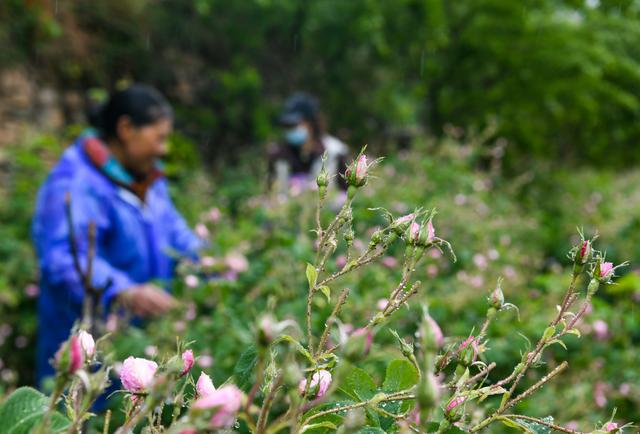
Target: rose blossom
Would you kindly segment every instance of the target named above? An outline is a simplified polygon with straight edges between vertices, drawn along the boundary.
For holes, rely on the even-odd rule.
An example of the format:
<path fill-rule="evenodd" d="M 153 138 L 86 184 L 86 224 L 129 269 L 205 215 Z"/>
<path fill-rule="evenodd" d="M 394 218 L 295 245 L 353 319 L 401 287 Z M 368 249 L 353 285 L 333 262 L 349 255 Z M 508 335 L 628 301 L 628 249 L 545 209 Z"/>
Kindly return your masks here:
<path fill-rule="evenodd" d="M 193 367 L 194 363 L 194 355 L 192 350 L 188 349 L 182 353 L 181 357 L 183 361 L 183 369 L 181 372 L 180 376 L 183 376 Z"/>
<path fill-rule="evenodd" d="M 91 334 L 84 330 L 80 330 L 78 333 L 78 337 L 81 347 L 84 352 L 85 356 L 90 358 L 94 355 L 95 351 L 95 342 Z"/>
<path fill-rule="evenodd" d="M 145 391 L 152 383 L 158 366 L 155 362 L 142 358 L 136 358 L 130 355 L 124 362 L 120 375 L 120 379 L 123 385 L 129 392 L 135 393 Z"/>
<path fill-rule="evenodd" d="M 331 373 L 326 370 L 320 370 L 313 374 L 309 388 L 309 391 L 313 391 L 313 389 L 318 385 L 318 389 L 316 395 L 317 398 L 321 398 L 325 394 L 329 387 L 331 383 L 332 379 Z M 299 386 L 299 390 L 301 394 L 304 394 L 307 384 L 307 379 L 305 378 L 300 381 Z"/>
<path fill-rule="evenodd" d="M 227 428 L 232 426 L 236 417 L 236 413 L 241 409 L 243 393 L 233 384 L 221 387 L 210 394 L 199 399 L 193 404 L 193 408 L 198 409 L 205 409 L 216 408 L 210 423 L 212 428 Z"/>
<path fill-rule="evenodd" d="M 198 397 L 205 397 L 210 395 L 217 390 L 216 389 L 213 384 L 211 379 L 206 373 L 202 372 L 201 373 L 196 384 L 196 391 Z"/>

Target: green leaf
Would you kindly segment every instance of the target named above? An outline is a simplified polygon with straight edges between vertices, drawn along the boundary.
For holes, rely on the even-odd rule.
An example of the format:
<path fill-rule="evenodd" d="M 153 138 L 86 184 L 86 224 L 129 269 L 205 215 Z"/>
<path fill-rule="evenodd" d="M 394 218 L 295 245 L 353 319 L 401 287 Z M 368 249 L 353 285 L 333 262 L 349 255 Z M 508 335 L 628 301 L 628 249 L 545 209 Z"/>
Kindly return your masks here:
<path fill-rule="evenodd" d="M 550 427 L 531 421 L 526 421 L 521 419 L 517 419 L 517 422 L 528 429 L 534 434 L 549 434 L 553 431 Z M 552 416 L 548 416 L 540 420 L 550 423 L 554 423 L 554 420 Z"/>
<path fill-rule="evenodd" d="M 295 346 L 296 350 L 306 358 L 308 359 L 310 363 L 315 364 L 315 361 L 313 357 L 309 352 L 302 344 L 292 337 L 288 335 L 281 335 L 273 344 L 285 341 L 289 342 Z"/>
<path fill-rule="evenodd" d="M 365 426 L 356 433 L 359 434 L 386 434 L 386 432 L 382 429 L 378 427 Z"/>
<path fill-rule="evenodd" d="M 404 359 L 398 359 L 390 362 L 388 366 L 387 366 L 385 379 L 382 387 L 384 391 L 389 393 L 396 392 L 408 389 L 415 385 L 419 381 L 418 373 L 413 365 Z"/>
<path fill-rule="evenodd" d="M 236 384 L 241 388 L 246 388 L 252 382 L 252 374 L 257 362 L 257 351 L 255 345 L 250 345 L 241 355 L 234 368 L 234 376 L 236 380 Z"/>
<path fill-rule="evenodd" d="M 28 387 L 21 387 L 12 393 L 0 408 L 0 432 L 8 434 L 28 434 L 31 430 L 42 418 L 48 407 L 50 398 L 35 389 Z M 53 413 L 50 426 L 50 432 L 58 432 L 67 428 L 70 423 L 70 421 L 59 413 Z"/>
<path fill-rule="evenodd" d="M 325 285 L 324 285 L 319 288 L 322 293 L 324 294 L 327 299 L 328 302 L 330 302 L 331 295 L 331 291 L 329 287 Z"/>
<path fill-rule="evenodd" d="M 307 262 L 306 272 L 306 276 L 308 281 L 309 287 L 310 288 L 311 288 L 315 287 L 317 280 L 317 272 L 315 268 L 312 264 L 308 263 Z"/>
<path fill-rule="evenodd" d="M 354 367 L 340 387 L 340 390 L 355 400 L 360 401 L 364 401 L 373 397 L 377 392 L 377 386 L 369 374 L 361 368 Z"/>
<path fill-rule="evenodd" d="M 554 326 L 550 326 L 546 328 L 544 333 L 543 335 L 543 339 L 546 340 L 550 338 L 555 334 L 556 330 Z"/>
<path fill-rule="evenodd" d="M 300 432 L 303 433 L 307 431 L 312 429 L 323 428 L 327 428 L 335 431 L 337 428 L 335 424 L 329 421 L 322 421 L 324 422 L 316 423 L 312 424 L 303 426 Z"/>

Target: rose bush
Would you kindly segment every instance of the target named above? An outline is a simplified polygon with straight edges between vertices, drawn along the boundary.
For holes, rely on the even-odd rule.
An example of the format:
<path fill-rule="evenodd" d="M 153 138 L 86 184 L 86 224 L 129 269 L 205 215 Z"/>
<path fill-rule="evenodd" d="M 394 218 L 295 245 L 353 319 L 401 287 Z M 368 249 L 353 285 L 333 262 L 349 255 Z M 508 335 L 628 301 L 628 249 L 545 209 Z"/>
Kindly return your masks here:
<path fill-rule="evenodd" d="M 399 158 L 372 169 L 374 175 L 356 192 L 350 211 L 343 211 L 343 229 L 325 248 L 336 249 L 328 256 L 319 277 L 343 272 L 329 289 L 318 286 L 311 300 L 312 352 L 308 348 L 307 320 L 309 281 L 304 262 L 316 269 L 317 236 L 308 229 L 318 229 L 313 202 L 320 192 L 310 189 L 288 198 L 259 196 L 250 185 L 247 192 L 219 191 L 221 213 L 193 205 L 212 202 L 204 196 L 182 207 L 199 219 L 215 242 L 199 263 L 184 263 L 174 289 L 186 307 L 144 329 L 122 327 L 98 347 L 111 356 L 110 366 L 131 357 L 153 357 L 161 379 L 168 368 L 179 378 L 159 385 L 158 399 L 185 392 L 176 414 L 205 424 L 215 416 L 190 412 L 194 378 L 203 370 L 220 386 L 230 379 L 246 395 L 239 411 L 238 430 L 257 430 L 264 402 L 277 378 L 278 357 L 292 357 L 272 404 L 264 417 L 265 431 L 298 398 L 319 407 L 302 414 L 300 428 L 311 417 L 307 431 L 357 430 L 366 425 L 388 431 L 417 428 L 460 416 L 461 429 L 471 429 L 491 417 L 501 407 L 495 398 L 467 395 L 474 388 L 451 389 L 469 369 L 468 379 L 488 369 L 481 379 L 487 387 L 510 377 L 520 362 L 549 366 L 548 373 L 568 359 L 572 367 L 527 399 L 516 401 L 510 408 L 520 418 L 506 418 L 523 427 L 534 419 L 554 415 L 556 424 L 586 432 L 601 428 L 609 421 L 614 403 L 619 409 L 614 421 L 621 427 L 632 419 L 638 400 L 631 342 L 637 338 L 637 318 L 615 312 L 632 312 L 635 274 L 624 275 L 619 285 L 599 284 L 597 296 L 574 312 L 587 315 L 574 326 L 585 336 L 580 340 L 569 334 L 561 336 L 568 350 L 556 343 L 533 355 L 571 281 L 574 264 L 545 255 L 548 238 L 536 218 L 520 218 L 522 210 L 506 193 L 513 186 L 503 186 L 495 174 L 472 170 L 473 155 L 445 145 L 432 159 Z M 408 303 L 400 304 L 389 285 L 403 280 L 410 252 L 438 236 L 453 243 L 459 261 L 453 262 L 435 248 L 428 249 L 410 275 L 424 283 Z M 349 288 L 347 299 L 325 337 L 324 350 L 335 348 L 337 364 L 308 371 L 310 362 L 298 344 L 314 356 L 323 337 L 324 326 L 345 288 Z M 423 366 L 429 317 L 433 317 L 443 330 L 444 347 L 430 356 L 445 367 L 431 372 Z M 407 224 L 406 232 L 398 229 L 397 238 L 374 263 L 355 266 L 372 241 L 383 240 L 395 226 Z M 115 406 L 110 418 L 110 428 L 126 426 L 126 416 L 134 416 L 150 399 L 142 396 Z M 346 202 L 344 198 L 329 192 L 319 215 L 325 231 Z M 322 370 L 332 373 L 332 380 L 322 396 L 299 393 L 301 381 L 313 384 L 313 376 Z M 544 372 L 528 367 L 511 395 L 513 400 L 537 384 Z M 183 350 L 175 353 L 175 336 L 191 343 L 195 361 L 192 370 L 180 380 L 184 367 Z M 394 381 L 404 386 L 414 381 L 416 397 L 386 401 L 377 393 L 392 394 Z M 614 235 L 602 239 L 611 259 L 622 260 L 628 252 Z M 601 277 L 608 264 L 592 251 L 583 270 Z M 438 217 L 420 210 L 416 215 L 408 205 L 437 205 Z M 414 402 L 434 403 L 435 415 L 426 418 Z M 584 241 L 578 238 L 572 260 L 582 262 Z M 368 320 L 393 311 L 393 316 L 367 329 Z M 340 363 L 350 366 L 356 377 L 341 377 Z M 502 414 L 492 420 L 488 429 L 497 433 Z M 482 334 L 490 308 L 498 310 Z M 506 301 L 520 306 L 520 323 L 517 310 L 507 311 Z M 176 353 L 172 368 L 166 365 L 165 355 Z M 162 417 L 174 416 L 173 404 L 166 406 Z M 570 402 L 559 411 L 557 403 L 560 395 Z M 607 335 L 598 321 L 613 322 Z M 574 224 L 582 222 L 583 213 L 573 213 Z M 99 428 L 104 423 L 102 416 L 90 422 Z M 351 383 L 366 388 L 364 392 L 348 388 Z M 199 182 L 194 198 L 206 191 Z M 121 405 L 132 406 L 126 414 L 119 411 Z M 517 331 L 532 341 L 530 349 Z M 390 211 L 372 210 L 384 204 Z M 281 397 L 285 390 L 297 395 Z M 372 334 L 354 331 L 364 328 Z M 593 234 L 593 225 L 584 225 Z"/>

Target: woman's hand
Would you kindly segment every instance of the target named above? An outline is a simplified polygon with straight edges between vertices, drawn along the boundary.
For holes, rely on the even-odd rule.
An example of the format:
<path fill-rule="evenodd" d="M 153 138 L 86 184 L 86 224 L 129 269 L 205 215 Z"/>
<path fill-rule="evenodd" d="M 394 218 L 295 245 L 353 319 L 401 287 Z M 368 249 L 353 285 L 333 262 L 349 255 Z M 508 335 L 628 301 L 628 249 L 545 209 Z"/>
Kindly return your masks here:
<path fill-rule="evenodd" d="M 133 314 L 144 317 L 157 316 L 163 314 L 177 306 L 177 301 L 168 293 L 154 284 L 148 283 L 134 286 L 122 292 L 118 296 L 118 300 L 126 309 L 130 310 Z"/>

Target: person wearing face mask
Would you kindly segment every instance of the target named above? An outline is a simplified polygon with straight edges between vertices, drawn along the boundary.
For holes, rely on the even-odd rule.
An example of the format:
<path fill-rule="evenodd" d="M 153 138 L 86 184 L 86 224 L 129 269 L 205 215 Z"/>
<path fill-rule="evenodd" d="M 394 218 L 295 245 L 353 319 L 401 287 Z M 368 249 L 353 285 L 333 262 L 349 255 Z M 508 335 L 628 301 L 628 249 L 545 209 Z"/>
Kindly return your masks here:
<path fill-rule="evenodd" d="M 333 182 L 337 183 L 340 188 L 346 189 L 346 184 L 341 176 L 333 176 L 344 171 L 348 154 L 348 147 L 338 139 L 326 133 L 317 100 L 309 95 L 302 93 L 296 93 L 288 99 L 278 120 L 283 129 L 283 139 L 281 143 L 271 146 L 269 153 L 269 177 L 268 182 L 271 189 L 279 192 L 283 192 L 307 186 L 314 182 L 322 166 L 322 156 L 326 151 L 327 157 L 325 167 Z"/>
<path fill-rule="evenodd" d="M 91 286 L 102 290 L 100 302 L 103 312 L 108 312 L 115 301 L 139 318 L 161 315 L 176 306 L 176 301 L 165 289 L 151 282 L 167 282 L 173 275 L 176 254 L 195 258 L 203 242 L 189 228 L 172 203 L 159 160 L 167 153 L 167 140 L 172 128 L 172 108 L 157 90 L 141 84 L 135 84 L 111 94 L 107 103 L 91 119 L 98 129 L 85 131 L 63 154 L 39 191 L 32 229 L 40 270 L 40 296 L 38 302 L 38 319 L 37 378 L 39 383 L 54 372 L 50 362 L 62 342 L 66 340 L 74 323 L 81 316 L 85 287 L 74 263 L 77 257 L 83 270 L 87 269 L 89 226 L 95 226 L 95 253 L 92 261 Z M 68 194 L 76 248 L 75 255 L 70 238 L 70 222 L 66 215 Z"/>

